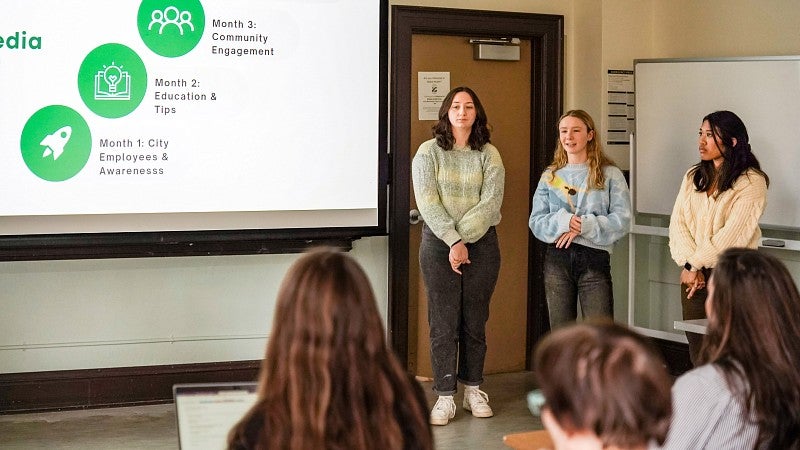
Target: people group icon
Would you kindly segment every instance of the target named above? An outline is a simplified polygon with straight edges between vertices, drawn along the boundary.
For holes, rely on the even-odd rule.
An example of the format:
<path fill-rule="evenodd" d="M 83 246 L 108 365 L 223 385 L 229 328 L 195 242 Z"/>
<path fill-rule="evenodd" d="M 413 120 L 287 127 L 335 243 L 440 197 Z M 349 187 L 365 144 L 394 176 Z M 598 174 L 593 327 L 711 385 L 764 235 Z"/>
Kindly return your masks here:
<path fill-rule="evenodd" d="M 191 12 L 187 10 L 181 11 L 175 6 L 168 6 L 163 11 L 159 10 L 152 11 L 151 16 L 151 21 L 148 27 L 148 31 L 152 29 L 154 25 L 160 25 L 159 30 L 159 34 L 163 34 L 164 28 L 169 25 L 174 25 L 178 28 L 181 35 L 184 35 L 183 24 L 188 25 L 191 31 L 195 31 L 194 25 L 191 23 L 192 17 Z"/>

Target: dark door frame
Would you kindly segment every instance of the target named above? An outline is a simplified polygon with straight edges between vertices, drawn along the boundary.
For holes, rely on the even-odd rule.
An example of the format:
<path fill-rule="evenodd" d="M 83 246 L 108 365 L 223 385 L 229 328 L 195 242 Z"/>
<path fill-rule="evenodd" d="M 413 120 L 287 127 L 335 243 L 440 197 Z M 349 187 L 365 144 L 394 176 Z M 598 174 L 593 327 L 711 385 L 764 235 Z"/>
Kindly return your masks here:
<path fill-rule="evenodd" d="M 563 83 L 563 16 L 523 13 L 401 6 L 392 6 L 391 14 L 390 163 L 389 222 L 389 296 L 388 323 L 390 343 L 406 368 L 408 364 L 408 319 L 410 172 L 410 137 L 411 85 L 413 77 L 411 70 L 412 34 L 448 35 L 477 37 L 515 37 L 531 40 L 531 117 L 530 124 L 531 186 L 528 199 L 530 204 L 539 176 L 549 162 L 556 143 L 555 125 L 562 111 Z M 544 248 L 529 232 L 529 256 L 526 347 L 526 367 L 530 368 L 530 356 L 533 345 L 549 329 L 541 269 Z M 528 215 L 528 211 L 517 212 Z"/>

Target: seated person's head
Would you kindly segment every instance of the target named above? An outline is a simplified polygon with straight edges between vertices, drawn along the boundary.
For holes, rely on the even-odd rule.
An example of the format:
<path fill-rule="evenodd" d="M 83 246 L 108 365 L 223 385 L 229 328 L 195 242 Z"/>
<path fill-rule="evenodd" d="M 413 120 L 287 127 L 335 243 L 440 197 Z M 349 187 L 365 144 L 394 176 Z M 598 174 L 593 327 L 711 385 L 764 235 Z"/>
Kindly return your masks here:
<path fill-rule="evenodd" d="M 421 389 L 409 376 L 386 343 L 384 330 L 371 285 L 361 266 L 348 255 L 332 249 L 316 249 L 300 257 L 290 268 L 279 289 L 271 331 L 259 379 L 259 400 L 229 436 L 230 448 L 284 448 L 288 449 L 331 448 L 367 449 L 432 448 L 432 438 L 427 419 L 427 406 Z"/>
<path fill-rule="evenodd" d="M 757 448 L 800 448 L 800 338 L 800 293 L 787 267 L 778 259 L 763 251 L 744 248 L 729 248 L 720 255 L 708 285 L 708 295 L 705 305 L 708 318 L 708 330 L 703 342 L 700 358 L 701 363 L 712 364 L 724 373 L 729 389 L 743 406 L 746 415 L 754 417 L 759 429 Z"/>
<path fill-rule="evenodd" d="M 537 347 L 534 359 L 536 377 L 545 402 L 541 411 L 542 421 L 550 433 L 557 448 L 572 448 L 578 441 L 589 445 L 581 448 L 639 448 L 653 440 L 660 444 L 666 436 L 671 418 L 671 379 L 658 352 L 646 338 L 623 326 L 609 322 L 586 322 L 559 329 L 546 336 Z"/>
<path fill-rule="evenodd" d="M 708 299 L 705 304 L 708 321 L 708 333 L 704 342 L 705 346 L 701 358 L 702 362 L 715 362 L 727 358 L 747 366 L 760 364 L 775 357 L 781 359 L 796 353 L 798 336 L 800 332 L 800 295 L 791 275 L 785 265 L 778 259 L 764 252 L 745 248 L 729 248 L 720 255 L 708 284 Z M 792 364 L 784 361 L 777 364 Z"/>
<path fill-rule="evenodd" d="M 346 254 L 332 249 L 321 248 L 313 250 L 302 256 L 291 266 L 281 284 L 277 297 L 272 329 L 268 345 L 264 369 L 268 377 L 285 377 L 297 379 L 310 375 L 326 373 L 319 381 L 340 381 L 323 379 L 331 376 L 347 378 L 341 373 L 364 364 L 363 358 L 382 357 L 386 352 L 384 332 L 373 291 L 366 275 L 358 263 Z"/>

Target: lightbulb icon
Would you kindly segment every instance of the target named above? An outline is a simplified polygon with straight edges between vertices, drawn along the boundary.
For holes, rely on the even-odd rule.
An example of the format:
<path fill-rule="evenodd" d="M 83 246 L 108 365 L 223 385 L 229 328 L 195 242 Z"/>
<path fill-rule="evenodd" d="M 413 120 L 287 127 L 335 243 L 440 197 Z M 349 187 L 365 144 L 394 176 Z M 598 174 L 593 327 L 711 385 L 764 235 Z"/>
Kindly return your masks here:
<path fill-rule="evenodd" d="M 113 63 L 109 66 L 104 66 L 103 78 L 109 89 L 109 93 L 116 93 L 118 84 L 122 78 L 122 71 L 120 67 Z"/>

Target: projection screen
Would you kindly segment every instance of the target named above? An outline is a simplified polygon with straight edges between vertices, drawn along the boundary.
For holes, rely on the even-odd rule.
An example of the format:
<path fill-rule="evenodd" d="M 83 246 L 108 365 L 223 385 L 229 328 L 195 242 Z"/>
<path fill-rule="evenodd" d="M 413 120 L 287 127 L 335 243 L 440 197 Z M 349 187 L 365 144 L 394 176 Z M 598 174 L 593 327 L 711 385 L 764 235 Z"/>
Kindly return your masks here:
<path fill-rule="evenodd" d="M 373 235 L 386 233 L 386 0 L 179 0 L 108 1 L 6 0 L 0 11 L 0 238 L 97 235 L 127 242 L 162 232 L 197 232 L 206 239 L 229 232 L 268 236 L 272 229 L 297 238 L 323 234 Z"/>

